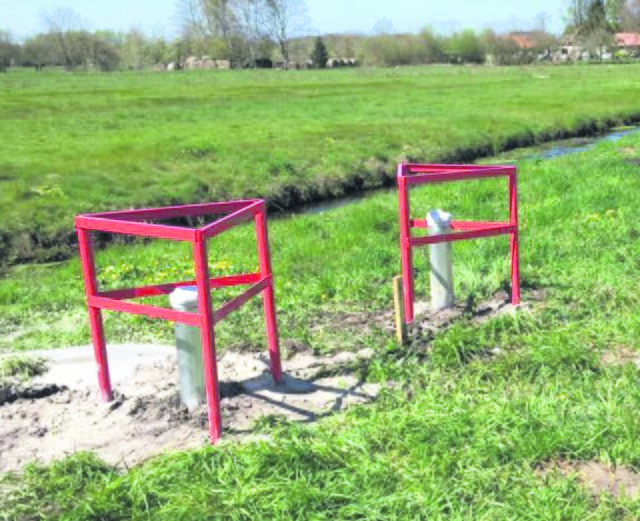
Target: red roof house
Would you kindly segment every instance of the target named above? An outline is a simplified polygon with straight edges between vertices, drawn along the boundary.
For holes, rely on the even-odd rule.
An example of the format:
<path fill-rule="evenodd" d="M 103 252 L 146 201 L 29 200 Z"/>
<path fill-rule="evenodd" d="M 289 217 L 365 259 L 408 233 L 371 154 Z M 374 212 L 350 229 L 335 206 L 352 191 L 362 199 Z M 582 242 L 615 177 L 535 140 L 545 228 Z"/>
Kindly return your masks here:
<path fill-rule="evenodd" d="M 640 48 L 640 33 L 617 33 L 615 36 L 615 41 L 617 46 L 621 48 Z"/>

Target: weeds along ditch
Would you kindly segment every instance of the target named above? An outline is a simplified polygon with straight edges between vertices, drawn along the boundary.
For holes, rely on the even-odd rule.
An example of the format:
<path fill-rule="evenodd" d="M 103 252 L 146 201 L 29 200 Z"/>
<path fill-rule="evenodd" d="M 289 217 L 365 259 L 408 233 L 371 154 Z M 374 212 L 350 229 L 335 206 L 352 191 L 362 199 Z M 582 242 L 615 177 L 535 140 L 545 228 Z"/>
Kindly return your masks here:
<path fill-rule="evenodd" d="M 242 197 L 266 197 L 272 210 L 290 210 L 310 202 L 339 197 L 392 183 L 395 164 L 401 160 L 455 162 L 468 161 L 509 149 L 572 136 L 596 134 L 611 126 L 640 119 L 637 89 L 640 67 L 629 65 L 579 67 L 424 67 L 322 71 L 208 71 L 172 74 L 114 74 L 10 73 L 0 79 L 0 207 L 4 216 L 0 225 L 0 265 L 31 261 L 57 261 L 76 254 L 72 218 L 80 212 L 218 200 Z"/>
<path fill-rule="evenodd" d="M 279 326 L 286 345 L 308 347 L 319 352 L 384 345 L 389 339 L 371 327 L 344 327 L 352 313 L 387 311 L 392 300 L 391 278 L 399 273 L 399 263 L 396 196 L 393 191 L 374 194 L 353 204 L 321 214 L 295 215 L 270 221 L 270 237 L 276 288 Z M 618 224 L 620 196 L 611 183 L 627 184 L 623 194 L 629 197 L 637 177 L 632 145 L 628 157 L 617 151 L 624 150 L 623 142 L 637 143 L 637 134 L 615 143 L 602 143 L 594 150 L 554 160 L 525 159 L 518 161 L 521 222 L 523 287 L 543 289 L 549 279 L 566 273 L 566 248 L 581 247 L 585 227 Z M 77 258 L 61 264 L 16 266 L 0 282 L 0 350 L 23 350 L 86 344 L 90 341 L 80 269 Z M 148 241 L 143 243 L 113 246 L 97 253 L 99 279 L 103 288 L 117 288 L 137 285 L 166 283 L 194 277 L 188 246 L 160 241 Z M 479 301 L 509 285 L 508 242 L 504 237 L 459 243 L 454 246 L 456 293 L 463 299 Z M 432 208 L 444 208 L 462 219 L 499 220 L 505 218 L 506 186 L 498 179 L 468 183 L 421 188 L 412 194 L 413 213 L 426 212 Z M 257 264 L 252 227 L 244 226 L 216 238 L 210 245 L 211 274 L 224 275 L 251 271 Z M 262 349 L 264 340 L 260 300 L 253 300 L 226 319 L 217 330 L 219 348 Z M 109 341 L 172 341 L 172 325 L 140 317 L 106 313 L 106 329 Z M 417 286 L 423 299 L 428 288 L 427 249 L 416 251 Z M 599 197 L 608 201 L 607 212 L 592 212 L 584 202 Z M 562 282 L 568 286 L 593 282 L 586 277 L 568 278 Z M 628 241 L 616 245 L 615 252 L 634 240 L 635 229 L 629 222 Z M 228 291 L 215 291 L 214 303 L 234 295 Z M 596 242 L 583 245 L 587 251 L 600 249 Z M 595 280 L 602 280 L 607 274 L 591 273 Z M 625 170 L 619 176 L 611 175 L 612 168 Z M 503 156 L 499 161 L 510 161 L 513 156 Z"/>
<path fill-rule="evenodd" d="M 446 330 L 403 349 L 396 348 L 390 333 L 343 330 L 338 319 L 348 312 L 391 307 L 390 277 L 398 271 L 395 196 L 383 193 L 325 214 L 296 216 L 270 223 L 280 325 L 285 340 L 310 342 L 315 349 L 351 349 L 354 345 L 371 344 L 374 356 L 356 369 L 367 382 L 394 382 L 372 405 L 355 407 L 310 426 L 274 419 L 261 423 L 257 440 L 240 443 L 228 441 L 213 447 L 164 455 L 127 470 L 112 467 L 84 452 L 47 466 L 29 465 L 18 475 L 5 475 L 0 482 L 0 511 L 5 519 L 455 519 L 636 519 L 640 501 L 632 487 L 615 492 L 595 487 L 576 469 L 595 467 L 637 478 L 640 470 L 638 360 L 640 261 L 640 227 L 638 220 L 640 134 L 553 160 L 525 159 L 519 162 L 523 296 L 526 302 L 534 292 L 543 298 L 526 312 L 500 316 L 480 324 L 462 319 Z M 77 340 L 88 340 L 80 325 L 83 303 L 77 262 L 18 270 L 1 284 L 3 326 L 25 314 L 43 329 L 15 342 L 15 349 L 64 343 L 70 339 L 56 325 L 77 321 Z M 506 240 L 492 239 L 454 245 L 456 288 L 459 298 L 494 294 L 508 278 Z M 182 269 L 167 246 L 150 244 L 131 248 L 115 247 L 102 251 L 99 260 L 109 282 L 144 281 L 147 273 Z M 447 186 L 415 193 L 414 209 L 443 205 L 456 214 L 487 219 L 504 206 L 490 187 L 480 183 L 464 191 L 449 191 Z M 218 272 L 240 267 L 233 261 L 246 251 L 230 236 L 213 250 Z M 230 323 L 220 346 L 238 337 L 252 338 L 254 309 Z M 111 335 L 130 329 L 136 335 L 150 334 L 145 323 L 109 321 Z M 426 282 L 424 268 L 416 286 L 424 293 Z"/>

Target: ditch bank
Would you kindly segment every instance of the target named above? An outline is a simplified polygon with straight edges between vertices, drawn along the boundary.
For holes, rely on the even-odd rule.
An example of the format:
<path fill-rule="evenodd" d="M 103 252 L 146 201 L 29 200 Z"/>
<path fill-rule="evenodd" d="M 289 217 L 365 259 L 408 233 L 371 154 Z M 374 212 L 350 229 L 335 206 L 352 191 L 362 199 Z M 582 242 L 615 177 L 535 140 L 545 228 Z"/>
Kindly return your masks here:
<path fill-rule="evenodd" d="M 365 157 L 351 168 L 351 173 L 337 179 L 322 179 L 312 183 L 282 185 L 271 193 L 263 194 L 247 193 L 235 194 L 233 198 L 247 198 L 264 197 L 272 214 L 304 213 L 320 203 L 331 206 L 341 206 L 340 201 L 362 195 L 374 190 L 395 186 L 395 172 L 398 162 L 467 163 L 517 149 L 541 145 L 556 141 L 574 138 L 591 138 L 604 135 L 608 130 L 619 126 L 640 124 L 640 112 L 601 120 L 594 120 L 580 123 L 573 128 L 549 130 L 538 133 L 524 132 L 507 138 L 498 143 L 489 142 L 466 148 L 455 147 L 448 152 L 431 157 L 402 152 L 396 159 L 386 160 Z M 35 262 L 56 262 L 65 260 L 75 255 L 77 251 L 76 235 L 69 215 L 69 222 L 62 228 L 51 228 L 50 223 L 34 224 L 27 229 L 23 224 L 20 229 L 0 229 L 0 271 L 16 264 Z M 207 202 L 217 198 L 211 195 L 208 190 L 202 190 L 202 195 L 195 194 L 190 200 L 178 201 L 173 198 L 147 202 L 146 206 L 159 206 Z M 104 247 L 114 242 L 129 242 L 136 239 L 96 233 L 95 242 L 98 247 Z M 193 222 L 187 219 L 172 221 L 172 224 L 193 226 Z M 110 208 L 95 208 L 95 211 L 105 211 Z"/>

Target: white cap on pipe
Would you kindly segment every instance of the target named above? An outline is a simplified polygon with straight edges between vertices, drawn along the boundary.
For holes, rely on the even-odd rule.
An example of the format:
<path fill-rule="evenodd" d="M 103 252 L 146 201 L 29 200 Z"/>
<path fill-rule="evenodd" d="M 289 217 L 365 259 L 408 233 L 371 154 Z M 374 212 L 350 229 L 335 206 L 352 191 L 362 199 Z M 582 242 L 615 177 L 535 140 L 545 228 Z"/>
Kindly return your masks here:
<path fill-rule="evenodd" d="M 177 288 L 170 294 L 169 298 L 171 306 L 174 310 L 191 312 L 192 311 L 197 311 L 198 305 L 198 294 L 196 286 L 185 286 Z"/>
<path fill-rule="evenodd" d="M 444 228 L 442 229 L 450 228 L 452 218 L 452 214 L 441 210 L 430 210 L 427 216 L 427 223 L 429 228 L 433 227 L 436 228 Z"/>

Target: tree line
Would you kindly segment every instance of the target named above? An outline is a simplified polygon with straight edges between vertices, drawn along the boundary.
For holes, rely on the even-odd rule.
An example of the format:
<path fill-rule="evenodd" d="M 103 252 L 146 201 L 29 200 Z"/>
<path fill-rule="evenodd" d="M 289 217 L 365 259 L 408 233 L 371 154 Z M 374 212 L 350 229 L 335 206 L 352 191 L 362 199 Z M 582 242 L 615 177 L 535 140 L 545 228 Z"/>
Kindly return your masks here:
<path fill-rule="evenodd" d="M 571 36 L 573 40 L 602 58 L 603 52 L 614 44 L 615 34 L 619 32 L 640 32 L 640 0 L 570 0 L 568 12 L 568 23 L 565 31 L 566 35 Z"/>
<path fill-rule="evenodd" d="M 149 36 L 135 29 L 126 32 L 104 31 L 89 31 L 77 13 L 67 9 L 59 9 L 45 15 L 45 30 L 20 42 L 15 41 L 9 32 L 0 30 L 0 72 L 12 65 L 30 66 L 39 69 L 49 66 L 59 66 L 70 70 L 95 69 L 103 71 L 122 70 L 138 70 L 173 63 L 178 68 L 190 56 L 207 56 L 228 61 L 235 68 L 280 66 L 287 68 L 302 66 L 321 68 L 332 62 L 339 63 L 344 60 L 378 66 L 389 66 L 440 63 L 483 63 L 489 58 L 498 65 L 527 63 L 537 59 L 558 43 L 556 39 L 542 28 L 527 32 L 527 44 L 523 45 L 517 38 L 497 34 L 490 30 L 481 31 L 465 30 L 443 36 L 427 29 L 415 34 L 396 34 L 379 30 L 375 35 L 326 35 L 321 38 L 311 38 L 309 18 L 304 0 L 179 0 L 180 34 L 172 39 Z M 568 0 L 566 36 L 586 47 L 602 50 L 611 44 L 616 31 L 640 32 L 640 0 Z"/>

